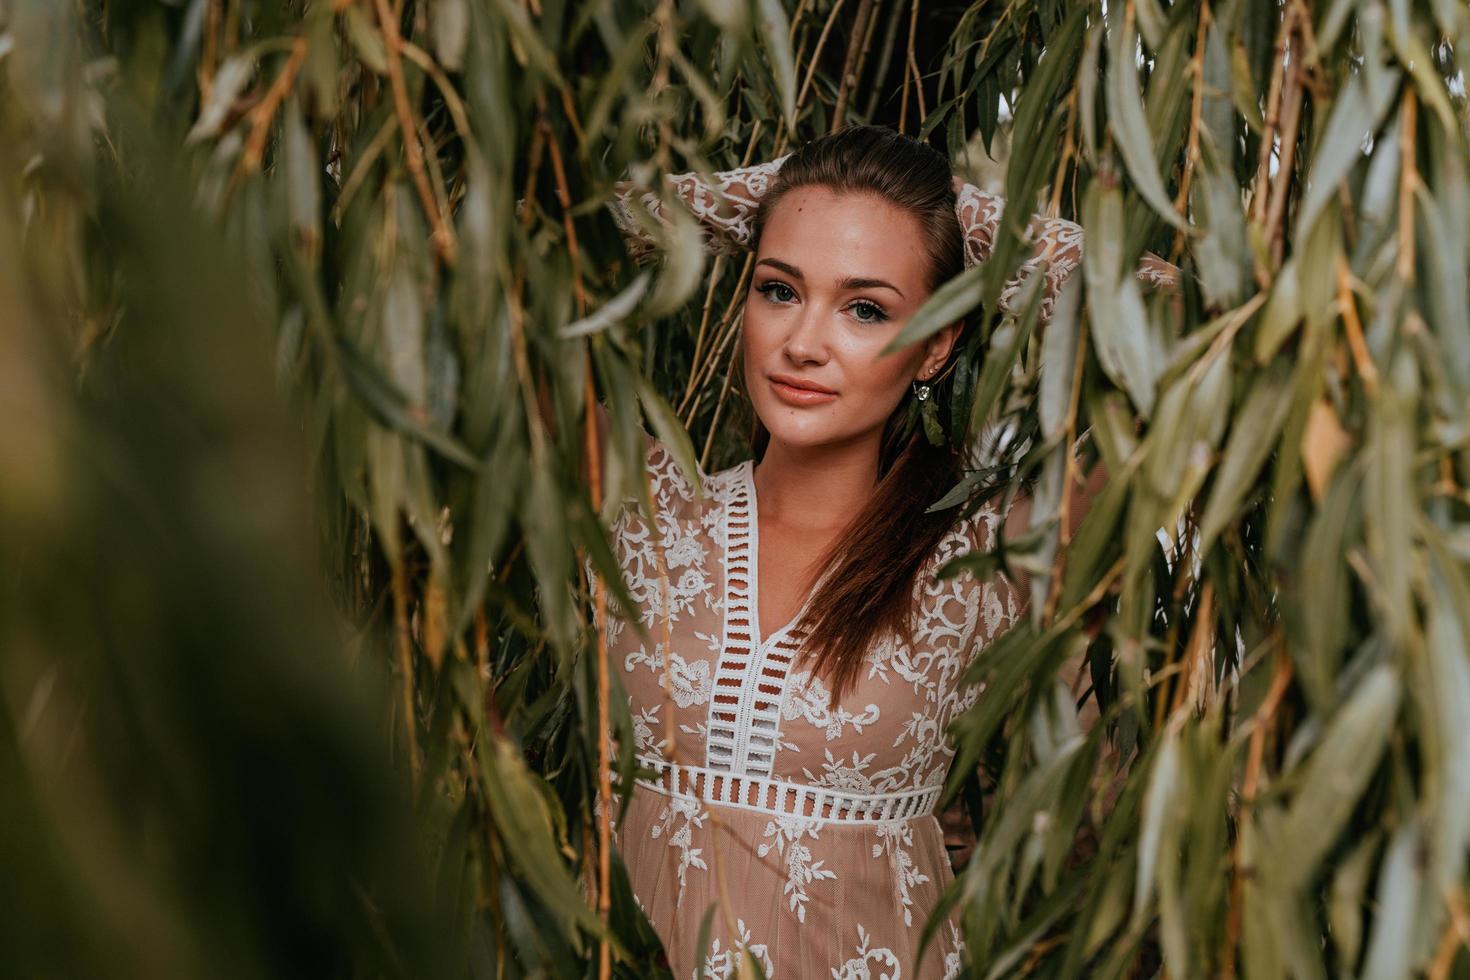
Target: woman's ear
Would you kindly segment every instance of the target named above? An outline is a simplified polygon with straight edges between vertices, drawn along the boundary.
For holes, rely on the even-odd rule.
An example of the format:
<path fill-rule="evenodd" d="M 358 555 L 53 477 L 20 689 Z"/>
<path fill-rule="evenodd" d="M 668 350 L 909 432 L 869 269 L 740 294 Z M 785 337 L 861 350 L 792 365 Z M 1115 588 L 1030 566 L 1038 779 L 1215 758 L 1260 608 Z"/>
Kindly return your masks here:
<path fill-rule="evenodd" d="M 963 321 L 956 321 L 941 328 L 927 340 L 925 356 L 919 374 L 921 381 L 930 377 L 938 371 L 948 358 L 960 331 Z"/>

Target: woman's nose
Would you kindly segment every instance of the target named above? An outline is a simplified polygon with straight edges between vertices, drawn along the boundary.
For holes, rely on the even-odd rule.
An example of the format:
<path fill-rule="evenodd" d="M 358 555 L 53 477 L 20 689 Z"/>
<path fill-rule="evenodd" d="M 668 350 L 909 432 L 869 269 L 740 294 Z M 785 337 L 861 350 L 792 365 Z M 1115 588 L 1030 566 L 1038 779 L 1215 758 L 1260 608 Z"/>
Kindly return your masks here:
<path fill-rule="evenodd" d="M 787 355 L 794 363 L 825 363 L 828 357 L 827 318 L 815 305 L 811 304 L 801 308 L 783 347 Z"/>

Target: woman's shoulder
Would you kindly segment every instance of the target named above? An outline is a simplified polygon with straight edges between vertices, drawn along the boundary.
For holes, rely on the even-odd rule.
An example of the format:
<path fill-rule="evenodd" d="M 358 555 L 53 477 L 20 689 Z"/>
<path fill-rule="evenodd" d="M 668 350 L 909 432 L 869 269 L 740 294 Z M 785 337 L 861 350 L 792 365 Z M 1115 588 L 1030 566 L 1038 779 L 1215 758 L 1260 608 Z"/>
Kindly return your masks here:
<path fill-rule="evenodd" d="M 957 509 L 955 518 L 933 552 L 926 572 L 915 583 L 915 596 L 922 614 L 954 618 L 954 602 L 972 611 L 963 617 L 984 620 L 984 633 L 987 639 L 1016 618 L 1023 603 L 1023 597 L 1016 584 L 999 566 L 994 554 L 1001 541 L 1008 512 L 998 496 L 969 511 Z"/>
<path fill-rule="evenodd" d="M 935 559 L 940 562 L 969 554 L 977 556 L 993 551 L 999 542 L 1001 529 L 1005 520 L 1001 502 L 998 498 L 993 498 L 972 509 L 956 508 L 954 518 L 936 550 Z"/>
<path fill-rule="evenodd" d="M 753 459 L 744 459 L 713 472 L 702 476 L 703 484 L 709 496 L 721 502 L 727 501 L 734 492 L 741 486 L 747 471 L 753 464 Z"/>
<path fill-rule="evenodd" d="M 742 484 L 745 469 L 751 461 L 745 460 L 712 472 L 706 470 L 696 457 L 681 465 L 676 456 L 664 442 L 651 435 L 647 435 L 645 466 L 654 503 L 661 510 L 692 511 L 709 511 L 726 504 Z"/>

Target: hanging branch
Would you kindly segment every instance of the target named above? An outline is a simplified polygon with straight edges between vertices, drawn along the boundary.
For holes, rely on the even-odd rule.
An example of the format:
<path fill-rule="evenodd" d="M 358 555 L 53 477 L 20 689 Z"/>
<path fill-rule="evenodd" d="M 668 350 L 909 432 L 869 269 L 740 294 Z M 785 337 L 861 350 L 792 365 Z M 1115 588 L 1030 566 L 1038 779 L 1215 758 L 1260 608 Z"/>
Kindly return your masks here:
<path fill-rule="evenodd" d="M 836 102 L 832 108 L 832 133 L 847 125 L 847 99 L 857 81 L 858 51 L 863 50 L 863 38 L 867 36 L 867 21 L 873 14 L 873 0 L 858 0 L 857 15 L 853 19 L 853 34 L 847 41 L 847 57 L 842 58 L 842 79 L 836 91 Z"/>
<path fill-rule="evenodd" d="M 454 231 L 441 212 L 426 175 L 423 148 L 418 138 L 419 126 L 410 103 L 401 61 L 402 45 L 397 18 L 389 8 L 386 0 L 375 0 L 381 33 L 386 53 L 387 67 L 408 169 L 423 208 L 433 227 L 432 238 L 438 257 L 447 264 L 454 264 L 457 247 Z"/>

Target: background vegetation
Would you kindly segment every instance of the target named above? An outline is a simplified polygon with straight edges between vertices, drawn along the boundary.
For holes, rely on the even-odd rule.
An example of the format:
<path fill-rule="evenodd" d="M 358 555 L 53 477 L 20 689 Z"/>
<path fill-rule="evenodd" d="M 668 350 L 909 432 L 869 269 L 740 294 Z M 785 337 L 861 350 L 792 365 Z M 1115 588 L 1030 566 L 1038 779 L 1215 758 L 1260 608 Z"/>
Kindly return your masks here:
<path fill-rule="evenodd" d="M 635 269 L 603 207 L 615 180 L 758 161 L 846 121 L 877 121 L 931 137 L 966 168 L 997 156 L 1009 215 L 990 262 L 956 281 L 912 330 L 973 309 L 967 372 L 950 409 L 1008 422 L 1018 437 L 1008 471 L 974 474 L 965 493 L 1036 483 L 1034 534 L 989 562 L 1024 564 L 1041 582 L 1032 617 L 975 659 L 987 692 L 958 723 L 954 791 L 983 762 L 986 797 L 977 844 L 956 884 L 976 976 L 1445 976 L 1470 971 L 1465 855 L 1470 826 L 1470 202 L 1464 74 L 1470 14 L 1455 0 L 1013 1 L 719 0 L 568 4 L 560 0 L 65 0 L 0 0 L 0 779 L 6 895 L 0 935 L 10 975 L 655 975 L 659 944 L 632 901 L 594 802 L 631 775 L 631 756 L 598 758 L 605 724 L 633 744 L 616 676 L 601 676 L 587 611 L 622 590 L 602 529 L 623 498 L 641 496 L 640 424 L 712 469 L 740 459 L 747 419 L 729 385 L 745 259 L 705 257 L 692 219 L 663 230 L 664 262 Z M 1050 324 L 992 313 L 998 289 L 1026 252 L 1021 230 L 1032 206 L 1083 222 L 1088 253 Z M 1100 456 L 1112 479 L 1072 541 L 1062 532 L 1076 474 Z M 577 425 L 595 395 L 608 403 L 614 439 L 584 484 Z M 1127 271 L 1146 247 L 1184 266 L 1180 294 L 1145 298 Z M 540 381 L 552 395 L 554 434 L 533 408 Z M 1079 730 L 1077 700 L 1094 699 L 1103 723 Z M 1090 430 L 1084 460 L 1063 450 Z M 582 555 L 603 578 L 577 581 Z M 1091 670 L 1058 676 L 1082 652 Z"/>

